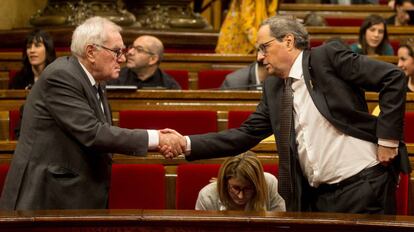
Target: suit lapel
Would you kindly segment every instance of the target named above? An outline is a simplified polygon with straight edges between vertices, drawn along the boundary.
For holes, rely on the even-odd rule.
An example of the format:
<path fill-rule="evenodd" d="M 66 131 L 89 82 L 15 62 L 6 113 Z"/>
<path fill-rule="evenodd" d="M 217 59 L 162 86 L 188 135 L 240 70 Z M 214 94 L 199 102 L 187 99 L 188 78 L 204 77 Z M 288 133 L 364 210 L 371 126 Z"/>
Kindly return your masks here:
<path fill-rule="evenodd" d="M 103 122 L 107 122 L 111 123 L 111 117 L 105 117 L 104 112 L 103 114 L 102 109 L 99 101 L 97 98 L 97 92 L 95 88 L 91 83 L 87 75 L 76 58 L 72 56 L 71 60 L 75 65 L 78 69 L 82 77 L 80 79 L 82 84 L 85 88 L 86 92 L 86 97 L 89 103 L 90 103 L 90 107 L 95 111 L 95 114 L 99 120 Z M 105 107 L 109 108 L 107 105 L 106 97 L 103 97 L 102 102 L 103 105 L 105 110 L 107 109 Z M 105 112 L 109 112 L 111 111 L 107 111 Z M 106 96 L 106 94 L 103 95 Z"/>
<path fill-rule="evenodd" d="M 328 119 L 332 119 L 333 118 L 330 112 L 324 95 L 322 89 L 318 85 L 317 78 L 312 76 L 313 72 L 311 64 L 311 52 L 306 50 L 305 50 L 303 54 L 303 58 L 302 63 L 304 79 L 306 86 L 311 97 L 315 105 L 318 110 L 324 117 Z"/>

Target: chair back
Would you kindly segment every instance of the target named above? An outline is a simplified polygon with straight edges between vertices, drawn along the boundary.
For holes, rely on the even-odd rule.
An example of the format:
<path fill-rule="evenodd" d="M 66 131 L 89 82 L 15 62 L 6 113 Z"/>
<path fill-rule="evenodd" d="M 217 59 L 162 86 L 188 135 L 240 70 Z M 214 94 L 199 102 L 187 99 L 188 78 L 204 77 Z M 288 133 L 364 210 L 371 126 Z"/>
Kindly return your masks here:
<path fill-rule="evenodd" d="M 111 183 L 109 195 L 109 209 L 165 209 L 165 172 L 163 164 L 113 164 L 112 169 Z"/>

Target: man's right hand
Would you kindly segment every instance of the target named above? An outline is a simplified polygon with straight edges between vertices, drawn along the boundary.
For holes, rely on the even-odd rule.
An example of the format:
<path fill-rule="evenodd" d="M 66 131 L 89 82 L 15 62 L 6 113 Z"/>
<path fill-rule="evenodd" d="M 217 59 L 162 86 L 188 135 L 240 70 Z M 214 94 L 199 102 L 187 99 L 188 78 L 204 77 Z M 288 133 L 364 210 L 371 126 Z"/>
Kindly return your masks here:
<path fill-rule="evenodd" d="M 171 159 L 176 157 L 179 155 L 184 154 L 186 147 L 186 139 L 181 134 L 174 130 L 166 128 L 166 129 L 161 130 L 157 131 L 159 132 L 159 152 L 167 159 Z"/>

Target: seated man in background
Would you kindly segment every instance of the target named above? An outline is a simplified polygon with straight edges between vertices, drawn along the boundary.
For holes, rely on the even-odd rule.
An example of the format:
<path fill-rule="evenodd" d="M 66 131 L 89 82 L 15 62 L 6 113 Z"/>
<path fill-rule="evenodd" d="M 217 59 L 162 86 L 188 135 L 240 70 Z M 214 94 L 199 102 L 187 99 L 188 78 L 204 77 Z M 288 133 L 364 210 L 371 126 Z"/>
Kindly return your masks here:
<path fill-rule="evenodd" d="M 265 211 L 286 211 L 284 199 L 279 194 L 277 188 L 277 181 L 276 177 L 269 173 L 263 171 L 262 165 L 260 161 L 253 152 L 248 152 L 232 157 L 227 158 L 221 166 L 219 172 L 217 180 L 205 186 L 199 193 L 195 208 L 197 210 L 217 210 L 221 211 L 226 210 Z"/>
<path fill-rule="evenodd" d="M 220 88 L 223 90 L 261 90 L 263 81 L 267 78 L 267 73 L 265 68 L 262 63 L 255 62 L 244 68 L 235 71 L 227 75 Z"/>
<path fill-rule="evenodd" d="M 126 55 L 127 59 L 126 67 L 122 68 L 120 74 L 119 79 L 109 81 L 107 85 L 133 85 L 140 89 L 143 88 L 151 88 L 174 89 L 181 89 L 180 85 L 170 76 L 162 71 L 159 67 L 163 57 L 164 48 L 162 42 L 156 37 L 144 35 L 139 37 L 134 41 L 133 45 L 129 47 Z"/>

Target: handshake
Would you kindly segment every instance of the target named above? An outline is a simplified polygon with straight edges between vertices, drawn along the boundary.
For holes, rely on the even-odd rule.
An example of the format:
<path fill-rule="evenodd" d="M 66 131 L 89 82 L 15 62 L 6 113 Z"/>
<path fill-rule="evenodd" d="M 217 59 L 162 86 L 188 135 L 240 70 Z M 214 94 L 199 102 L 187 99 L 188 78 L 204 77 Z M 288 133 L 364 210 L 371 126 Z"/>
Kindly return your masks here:
<path fill-rule="evenodd" d="M 172 159 L 182 154 L 185 154 L 186 149 L 187 145 L 186 138 L 175 130 L 166 128 L 168 129 L 163 129 L 158 131 L 159 133 L 159 144 L 158 149 L 161 154 L 167 159 Z"/>

